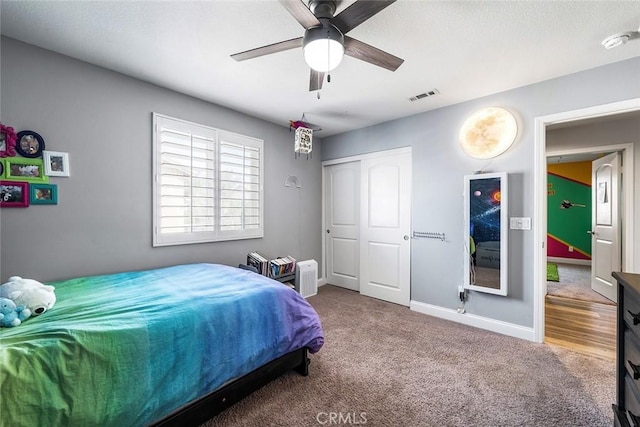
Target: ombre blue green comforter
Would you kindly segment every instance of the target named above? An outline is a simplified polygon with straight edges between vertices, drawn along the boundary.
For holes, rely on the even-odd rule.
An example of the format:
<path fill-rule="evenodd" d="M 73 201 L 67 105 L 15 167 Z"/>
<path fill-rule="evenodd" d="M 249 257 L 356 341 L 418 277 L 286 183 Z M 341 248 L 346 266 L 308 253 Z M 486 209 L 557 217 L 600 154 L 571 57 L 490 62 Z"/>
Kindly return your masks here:
<path fill-rule="evenodd" d="M 259 275 L 232 267 L 210 264 L 192 264 L 152 270 L 82 278 L 52 283 L 56 288 L 57 302 L 53 309 L 16 327 L 0 329 L 0 426 L 139 426 L 161 418 L 186 403 L 204 395 L 286 353 L 307 346 L 312 353 L 318 351 L 324 340 L 320 321 L 315 311 L 299 294 L 280 283 Z"/>

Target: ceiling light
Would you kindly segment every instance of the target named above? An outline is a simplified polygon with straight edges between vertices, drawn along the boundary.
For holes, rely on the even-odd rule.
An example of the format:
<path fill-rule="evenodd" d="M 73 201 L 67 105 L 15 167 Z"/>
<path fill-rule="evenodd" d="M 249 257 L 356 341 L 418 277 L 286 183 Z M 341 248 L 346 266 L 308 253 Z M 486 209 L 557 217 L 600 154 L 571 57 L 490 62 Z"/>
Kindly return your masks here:
<path fill-rule="evenodd" d="M 620 33 L 610 36 L 606 38 L 602 41 L 602 45 L 607 49 L 611 49 L 619 46 L 624 44 L 631 38 L 631 34 L 628 32 Z"/>
<path fill-rule="evenodd" d="M 327 25 L 308 29 L 305 33 L 303 43 L 304 55 L 306 63 L 313 69 L 319 72 L 327 72 L 336 68 L 340 63 L 344 54 L 344 36 L 334 25 L 328 24 Z"/>

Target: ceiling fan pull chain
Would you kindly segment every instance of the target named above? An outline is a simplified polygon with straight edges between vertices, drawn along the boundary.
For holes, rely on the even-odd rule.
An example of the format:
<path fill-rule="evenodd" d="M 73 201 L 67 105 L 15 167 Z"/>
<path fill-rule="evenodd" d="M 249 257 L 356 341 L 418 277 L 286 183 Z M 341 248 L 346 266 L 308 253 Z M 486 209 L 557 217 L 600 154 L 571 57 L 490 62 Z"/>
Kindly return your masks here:
<path fill-rule="evenodd" d="M 327 54 L 328 52 L 327 59 L 327 64 L 331 64 L 330 57 L 330 50 L 331 52 L 330 44 L 330 40 L 329 33 L 327 33 Z M 328 70 L 327 73 L 327 82 L 329 83 L 331 82 L 331 78 L 330 71 L 332 70 Z"/>

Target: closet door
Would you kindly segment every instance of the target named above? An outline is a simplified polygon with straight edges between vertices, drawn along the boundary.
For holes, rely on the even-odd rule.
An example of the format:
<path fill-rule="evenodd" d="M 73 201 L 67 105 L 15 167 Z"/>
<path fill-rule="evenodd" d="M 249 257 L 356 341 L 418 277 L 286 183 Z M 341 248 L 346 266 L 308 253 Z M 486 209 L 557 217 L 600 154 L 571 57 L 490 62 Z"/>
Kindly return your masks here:
<path fill-rule="evenodd" d="M 361 160 L 360 248 L 360 292 L 364 295 L 407 306 L 410 302 L 410 254 L 411 242 L 410 238 L 411 202 L 411 152 L 368 158 Z"/>
<path fill-rule="evenodd" d="M 359 162 L 355 161 L 325 167 L 324 172 L 325 204 L 325 232 L 327 283 L 358 291 L 359 287 L 359 271 L 360 267 L 359 256 L 360 247 L 359 243 L 360 171 Z"/>

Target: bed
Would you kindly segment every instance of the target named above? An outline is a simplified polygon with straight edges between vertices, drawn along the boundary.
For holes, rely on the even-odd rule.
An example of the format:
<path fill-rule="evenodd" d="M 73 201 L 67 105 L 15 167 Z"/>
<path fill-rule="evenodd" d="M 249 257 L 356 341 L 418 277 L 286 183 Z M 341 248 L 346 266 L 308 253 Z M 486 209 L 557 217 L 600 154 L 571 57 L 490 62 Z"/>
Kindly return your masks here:
<path fill-rule="evenodd" d="M 23 425 L 74 426 L 197 425 L 284 372 L 293 369 L 306 375 L 308 361 L 307 352 L 318 352 L 324 341 L 321 324 L 316 312 L 298 293 L 280 283 L 249 271 L 215 264 L 190 264 L 151 270 L 81 278 L 49 283 L 56 287 L 57 302 L 53 309 L 15 328 L 0 328 L 0 425 L 13 427 Z"/>

